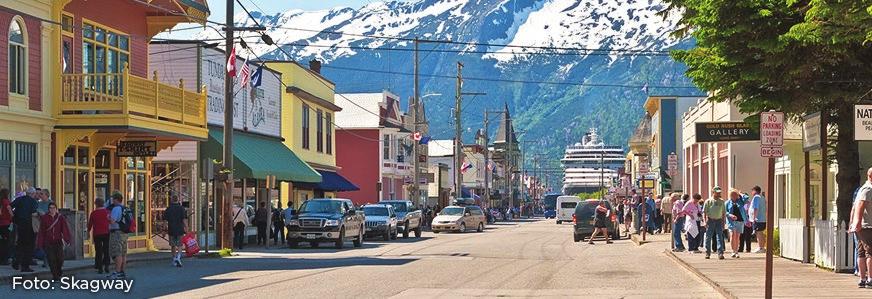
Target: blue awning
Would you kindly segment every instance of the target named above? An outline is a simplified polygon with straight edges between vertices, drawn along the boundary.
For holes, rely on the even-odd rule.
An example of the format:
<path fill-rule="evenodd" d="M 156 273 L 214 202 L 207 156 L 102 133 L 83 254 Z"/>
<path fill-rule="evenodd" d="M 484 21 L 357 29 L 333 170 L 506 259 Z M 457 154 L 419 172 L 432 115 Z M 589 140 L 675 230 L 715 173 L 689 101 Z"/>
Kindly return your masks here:
<path fill-rule="evenodd" d="M 315 188 L 328 191 L 357 191 L 360 189 L 355 185 L 342 176 L 335 172 L 331 171 L 317 170 L 322 176 L 322 180 Z"/>

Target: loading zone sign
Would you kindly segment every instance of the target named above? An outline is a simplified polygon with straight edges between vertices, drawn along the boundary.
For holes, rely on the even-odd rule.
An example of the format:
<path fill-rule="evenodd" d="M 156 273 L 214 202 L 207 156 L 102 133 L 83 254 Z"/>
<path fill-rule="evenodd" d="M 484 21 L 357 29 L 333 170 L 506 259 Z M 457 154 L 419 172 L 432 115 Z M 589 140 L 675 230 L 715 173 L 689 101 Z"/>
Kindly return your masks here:
<path fill-rule="evenodd" d="M 856 141 L 868 141 L 872 140 L 872 105 L 854 105 L 854 125 L 855 137 L 854 137 Z"/>
<path fill-rule="evenodd" d="M 770 158 L 782 157 L 784 153 L 783 146 L 784 113 L 780 112 L 771 111 L 769 112 L 762 112 L 760 115 L 760 133 L 761 157 Z"/>

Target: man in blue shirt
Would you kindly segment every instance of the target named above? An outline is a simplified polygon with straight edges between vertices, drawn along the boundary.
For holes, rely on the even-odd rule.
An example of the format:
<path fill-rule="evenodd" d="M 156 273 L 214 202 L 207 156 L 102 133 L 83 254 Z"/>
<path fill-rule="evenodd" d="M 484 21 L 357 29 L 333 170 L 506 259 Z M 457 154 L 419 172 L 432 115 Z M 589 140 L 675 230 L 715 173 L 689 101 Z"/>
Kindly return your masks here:
<path fill-rule="evenodd" d="M 13 209 L 13 219 L 17 233 L 17 257 L 12 266 L 16 270 L 20 269 L 21 272 L 33 272 L 30 266 L 35 248 L 36 234 L 33 229 L 33 217 L 37 210 L 37 202 L 35 198 L 37 190 L 32 187 L 26 189 L 24 196 L 18 198 L 10 204 Z"/>
<path fill-rule="evenodd" d="M 766 220 L 767 211 L 766 200 L 761 194 L 761 188 L 758 186 L 754 186 L 751 193 L 752 197 L 752 201 L 750 207 L 751 219 L 753 223 L 753 228 L 756 234 L 756 238 L 758 242 L 758 248 L 756 253 L 762 253 L 766 252 L 766 240 L 767 218 Z"/>

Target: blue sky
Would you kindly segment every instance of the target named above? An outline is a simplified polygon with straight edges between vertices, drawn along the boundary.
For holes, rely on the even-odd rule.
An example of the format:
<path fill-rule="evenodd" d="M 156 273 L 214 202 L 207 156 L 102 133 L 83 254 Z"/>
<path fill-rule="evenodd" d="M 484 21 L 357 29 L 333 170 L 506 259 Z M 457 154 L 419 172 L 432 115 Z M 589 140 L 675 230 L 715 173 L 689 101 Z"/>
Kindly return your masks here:
<path fill-rule="evenodd" d="M 275 13 L 293 9 L 314 10 L 327 9 L 339 6 L 345 6 L 358 8 L 369 3 L 380 2 L 386 2 L 377 0 L 242 0 L 242 3 L 250 10 L 259 10 L 258 6 L 263 9 L 266 13 Z M 223 22 L 226 13 L 225 10 L 226 0 L 207 0 L 211 11 L 209 19 L 214 21 Z M 237 5 L 235 9 L 237 13 L 242 11 Z"/>

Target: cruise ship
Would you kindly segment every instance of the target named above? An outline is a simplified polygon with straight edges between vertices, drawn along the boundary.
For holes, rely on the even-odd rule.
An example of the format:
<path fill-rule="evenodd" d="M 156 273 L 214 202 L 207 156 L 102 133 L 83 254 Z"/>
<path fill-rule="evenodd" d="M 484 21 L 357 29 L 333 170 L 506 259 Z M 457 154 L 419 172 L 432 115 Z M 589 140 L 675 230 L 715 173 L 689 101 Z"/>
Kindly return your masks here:
<path fill-rule="evenodd" d="M 598 135 L 596 129 L 591 129 L 582 138 L 581 142 L 568 146 L 565 151 L 565 155 L 561 162 L 564 169 L 564 179 L 563 194 L 572 195 L 584 192 L 594 192 L 604 187 L 608 188 L 617 177 L 619 168 L 624 167 L 625 157 L 624 149 L 620 146 L 605 145 Z"/>

